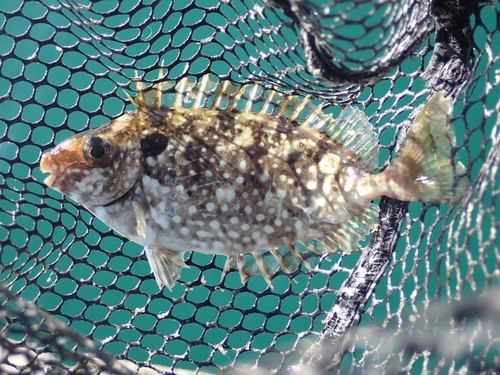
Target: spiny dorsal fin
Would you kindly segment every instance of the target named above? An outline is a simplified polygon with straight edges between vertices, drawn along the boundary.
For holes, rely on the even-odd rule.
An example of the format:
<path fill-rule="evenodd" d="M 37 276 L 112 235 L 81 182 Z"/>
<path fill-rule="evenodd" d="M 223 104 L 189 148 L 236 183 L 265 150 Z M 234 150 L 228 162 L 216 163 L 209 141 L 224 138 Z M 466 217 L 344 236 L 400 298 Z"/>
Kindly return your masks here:
<path fill-rule="evenodd" d="M 371 170 L 375 169 L 378 165 L 379 149 L 378 136 L 374 131 L 367 117 L 362 111 L 355 107 L 347 106 L 338 117 L 334 119 L 330 118 L 324 126 L 322 130 L 333 139 L 339 142 L 347 148 L 355 153 L 362 163 Z"/>
<path fill-rule="evenodd" d="M 267 89 L 258 84 L 238 86 L 226 80 L 216 84 L 207 73 L 200 79 L 198 83 L 192 82 L 186 77 L 176 83 L 165 81 L 145 89 L 140 82 L 135 83 L 138 93 L 136 97 L 130 99 L 137 108 L 160 109 L 166 107 L 202 108 L 206 107 L 241 112 L 252 112 L 279 117 L 310 127 L 314 128 L 340 143 L 355 153 L 363 164 L 370 169 L 376 169 L 378 162 L 379 148 L 377 136 L 364 113 L 355 107 L 347 106 L 337 118 L 333 119 L 331 115 L 326 115 L 322 110 L 322 106 L 312 103 L 310 96 L 303 98 L 282 93 Z M 161 70 L 159 79 L 164 78 Z"/>

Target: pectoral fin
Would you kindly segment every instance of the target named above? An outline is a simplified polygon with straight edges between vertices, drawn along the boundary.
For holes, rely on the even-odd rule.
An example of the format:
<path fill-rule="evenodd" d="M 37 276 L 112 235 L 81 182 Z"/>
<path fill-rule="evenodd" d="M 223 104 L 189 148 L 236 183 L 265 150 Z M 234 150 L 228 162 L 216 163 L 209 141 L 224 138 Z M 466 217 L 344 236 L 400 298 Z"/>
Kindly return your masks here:
<path fill-rule="evenodd" d="M 187 267 L 183 258 L 184 252 L 176 252 L 166 249 L 156 247 L 146 246 L 145 249 L 145 253 L 160 290 L 163 284 L 171 291 L 175 284 L 178 279 L 179 279 L 182 268 Z"/>
<path fill-rule="evenodd" d="M 134 214 L 136 219 L 137 229 L 137 233 L 144 238 L 146 237 L 146 227 L 145 214 L 145 210 L 144 206 L 139 199 L 133 197 L 132 200 L 132 205 L 134 210 Z"/>

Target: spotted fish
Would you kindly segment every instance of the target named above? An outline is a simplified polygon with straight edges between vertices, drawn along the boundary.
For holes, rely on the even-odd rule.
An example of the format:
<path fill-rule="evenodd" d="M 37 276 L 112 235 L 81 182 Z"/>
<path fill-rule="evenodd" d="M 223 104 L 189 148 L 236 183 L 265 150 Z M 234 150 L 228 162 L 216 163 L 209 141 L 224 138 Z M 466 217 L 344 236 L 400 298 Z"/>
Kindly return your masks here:
<path fill-rule="evenodd" d="M 228 82 L 214 83 L 207 74 L 197 85 L 185 79 L 174 84 L 165 81 L 147 89 L 137 83 L 137 96 L 130 98 L 136 109 L 98 128 L 85 131 L 64 141 L 41 159 L 40 170 L 50 173 L 45 184 L 77 201 L 115 231 L 143 246 L 158 284 L 172 288 L 185 265 L 183 256 L 186 251 L 228 255 L 224 274 L 234 266 L 239 270 L 243 284 L 253 271 L 261 272 L 271 286 L 271 276 L 278 267 L 290 272 L 292 258 L 310 268 L 302 255 L 308 251 L 319 253 L 340 251 L 351 252 L 370 231 L 378 216 L 378 206 L 370 202 L 379 197 L 386 196 L 406 201 L 451 204 L 460 199 L 466 187 L 466 178 L 458 178 L 457 163 L 452 163 L 453 130 L 447 119 L 453 103 L 440 93 L 433 96 L 421 110 L 393 162 L 382 173 L 371 173 L 377 167 L 379 149 L 377 136 L 363 113 L 355 107 L 346 107 L 337 119 L 327 115 L 309 99 L 284 95 L 255 84 L 239 87 Z M 277 267 L 273 268 L 266 258 L 273 258 Z M 253 255 L 252 264 L 246 254 Z"/>

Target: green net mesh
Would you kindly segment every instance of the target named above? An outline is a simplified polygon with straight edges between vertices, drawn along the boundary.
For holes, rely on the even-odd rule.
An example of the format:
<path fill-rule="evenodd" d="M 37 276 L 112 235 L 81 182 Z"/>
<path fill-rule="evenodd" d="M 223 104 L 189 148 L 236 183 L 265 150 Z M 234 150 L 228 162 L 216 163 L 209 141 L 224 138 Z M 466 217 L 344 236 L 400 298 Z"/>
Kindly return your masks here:
<path fill-rule="evenodd" d="M 500 45 L 499 2 L 451 1 L 321 1 L 133 0 L 117 1 L 53 0 L 33 1 L 11 0 L 0 2 L 0 371 L 4 373 L 189 373 L 238 373 L 252 368 L 263 373 L 489 373 L 500 372 L 500 306 L 498 293 L 500 256 L 497 234 L 500 225 L 499 180 Z M 243 286 L 236 271 L 219 283 L 226 257 L 192 253 L 173 291 L 158 289 L 141 247 L 122 238 L 73 202 L 45 187 L 38 165 L 41 154 L 74 133 L 100 125 L 124 113 L 129 103 L 121 88 L 129 88 L 136 70 L 144 82 L 155 82 L 160 68 L 174 81 L 186 76 L 197 78 L 208 72 L 235 82 L 261 81 L 264 85 L 329 101 L 332 111 L 345 104 L 359 105 L 379 130 L 382 148 L 380 165 L 383 169 L 415 114 L 431 90 L 444 90 L 457 96 L 452 120 L 457 132 L 457 155 L 467 166 L 473 184 L 457 207 L 401 203 L 385 198 L 377 202 L 381 208 L 380 222 L 360 253 L 332 255 L 315 260 L 312 273 L 302 268 L 290 274 L 277 273 L 270 290 L 262 276 L 254 276 Z"/>

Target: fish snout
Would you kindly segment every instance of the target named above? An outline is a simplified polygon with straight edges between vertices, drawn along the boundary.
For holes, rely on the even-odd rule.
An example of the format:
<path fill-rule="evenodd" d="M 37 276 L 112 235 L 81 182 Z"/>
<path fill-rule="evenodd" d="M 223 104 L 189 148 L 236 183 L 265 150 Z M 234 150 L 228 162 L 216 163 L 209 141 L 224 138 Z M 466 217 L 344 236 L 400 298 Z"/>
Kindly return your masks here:
<path fill-rule="evenodd" d="M 47 186 L 51 187 L 55 181 L 62 173 L 62 167 L 55 157 L 50 153 L 46 153 L 42 155 L 40 163 L 40 170 L 44 173 L 51 173 L 44 181 Z"/>

